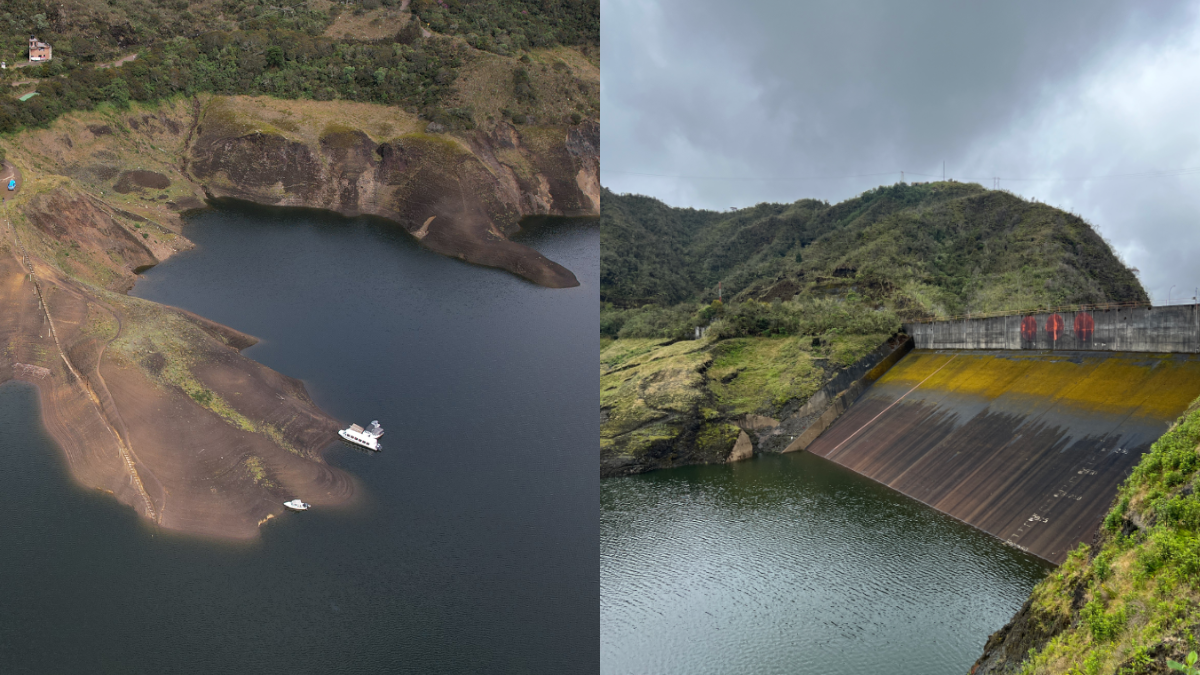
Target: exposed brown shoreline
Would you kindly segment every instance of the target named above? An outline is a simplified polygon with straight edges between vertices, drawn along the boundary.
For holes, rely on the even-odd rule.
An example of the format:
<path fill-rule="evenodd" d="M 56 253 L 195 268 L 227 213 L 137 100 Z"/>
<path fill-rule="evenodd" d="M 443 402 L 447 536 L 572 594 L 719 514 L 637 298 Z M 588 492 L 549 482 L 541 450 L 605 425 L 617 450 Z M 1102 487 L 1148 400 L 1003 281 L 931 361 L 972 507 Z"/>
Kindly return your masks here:
<path fill-rule="evenodd" d="M 16 377 L 37 386 L 45 428 L 61 447 L 72 477 L 82 486 L 104 490 L 162 529 L 226 539 L 255 538 L 263 521 L 284 511 L 282 502 L 297 497 L 317 506 L 348 504 L 357 494 L 353 477 L 326 464 L 320 454 L 337 442 L 339 423 L 314 406 L 302 384 L 241 355 L 255 338 L 190 313 L 125 295 L 141 271 L 192 245 L 183 235 L 180 214 L 202 206 L 204 196 L 233 197 L 264 205 L 319 208 L 350 216 L 369 214 L 395 221 L 432 250 L 474 263 L 503 268 L 549 288 L 578 285 L 572 272 L 509 238 L 525 215 L 589 216 L 598 213 L 598 127 L 516 129 L 504 123 L 458 136 L 424 134 L 418 120 L 400 110 L 367 105 L 236 98 L 177 100 L 138 110 L 69 114 L 46 129 L 23 132 L 14 143 L 0 140 L 22 178 L 21 190 L 7 195 L 0 224 L 0 383 Z M 346 126 L 358 122 L 372 133 Z"/>
<path fill-rule="evenodd" d="M 164 529 L 224 538 L 256 538 L 260 523 L 283 512 L 282 502 L 296 496 L 321 507 L 349 503 L 356 493 L 353 477 L 324 463 L 320 453 L 335 442 L 338 423 L 313 406 L 302 384 L 245 358 L 238 352 L 255 341 L 252 337 L 183 311 L 132 298 L 99 292 L 66 277 L 32 255 L 27 259 L 34 273 L 28 273 L 19 237 L 6 226 L 0 261 L 0 338 L 7 345 L 0 357 L 0 383 L 17 378 L 37 386 L 45 427 L 62 449 L 72 476 L 82 485 L 106 491 Z M 224 416 L 194 400 L 162 372 L 183 367 L 199 389 L 227 402 L 231 412 Z M 229 423 L 239 416 L 250 429 Z"/>
<path fill-rule="evenodd" d="M 568 127 L 517 128 L 504 122 L 458 134 L 430 134 L 415 130 L 380 138 L 339 122 L 297 127 L 292 102 L 218 97 L 197 105 L 192 114 L 180 173 L 202 189 L 208 199 L 234 198 L 268 206 L 294 206 L 324 209 L 346 216 L 373 215 L 398 223 L 423 245 L 440 254 L 512 272 L 542 286 L 557 288 L 578 286 L 574 273 L 530 248 L 507 238 L 519 230 L 522 217 L 540 215 L 599 216 L 599 125 L 590 122 Z M 133 174 L 125 172 L 121 179 L 131 183 Z"/>

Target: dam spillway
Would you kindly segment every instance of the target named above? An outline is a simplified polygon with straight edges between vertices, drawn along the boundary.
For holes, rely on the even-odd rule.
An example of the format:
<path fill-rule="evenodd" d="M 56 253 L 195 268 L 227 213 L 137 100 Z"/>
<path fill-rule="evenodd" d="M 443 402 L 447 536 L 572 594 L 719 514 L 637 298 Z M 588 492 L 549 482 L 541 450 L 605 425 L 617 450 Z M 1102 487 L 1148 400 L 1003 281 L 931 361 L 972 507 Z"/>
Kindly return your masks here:
<path fill-rule="evenodd" d="M 910 353 L 864 391 L 859 400 L 809 446 L 808 450 L 875 480 L 1053 563 L 1061 563 L 1078 542 L 1089 541 L 1110 506 L 1117 487 L 1150 447 L 1200 393 L 1200 355 L 1077 351 L 916 350 Z"/>

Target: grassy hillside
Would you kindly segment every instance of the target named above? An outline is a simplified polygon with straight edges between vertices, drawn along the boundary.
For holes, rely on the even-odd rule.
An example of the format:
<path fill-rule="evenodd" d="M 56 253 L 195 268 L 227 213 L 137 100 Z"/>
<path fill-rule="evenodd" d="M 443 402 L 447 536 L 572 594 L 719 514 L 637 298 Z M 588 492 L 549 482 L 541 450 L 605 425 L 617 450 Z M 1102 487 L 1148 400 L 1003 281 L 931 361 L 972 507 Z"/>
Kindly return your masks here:
<path fill-rule="evenodd" d="M 651 337 L 601 341 L 601 475 L 613 475 L 697 463 L 719 463 L 727 460 L 747 415 L 785 419 L 811 398 L 838 370 L 857 361 L 886 341 L 896 326 L 887 326 L 885 332 L 848 335 L 833 330 L 815 341 L 808 337 L 707 339 L 675 341 Z"/>
<path fill-rule="evenodd" d="M 13 0 L 0 9 L 0 57 L 19 66 L 0 73 L 0 134 L 47 124 L 70 110 L 89 110 L 102 103 L 128 104 L 202 92 L 275 96 L 279 98 L 375 102 L 402 107 L 445 129 L 468 129 L 506 119 L 517 124 L 576 124 L 599 116 L 598 2 L 594 0 L 547 0 L 543 2 L 415 2 L 410 6 L 397 0 L 282 0 L 70 0 L 60 3 Z M 40 65 L 26 63 L 25 41 L 32 33 L 54 45 L 54 60 Z M 41 95 L 22 102 L 19 97 L 35 90 Z M 110 68 L 117 58 L 137 57 Z"/>
<path fill-rule="evenodd" d="M 649 197 L 603 193 L 601 302 L 608 303 L 609 330 L 622 323 L 620 310 L 652 304 L 660 308 L 692 303 L 707 304 L 717 296 L 718 281 L 727 301 L 831 297 L 858 299 L 871 306 L 892 308 L 902 317 L 923 317 L 1113 301 L 1144 301 L 1148 298 L 1134 274 L 1123 265 L 1105 241 L 1081 218 L 1049 206 L 971 184 L 944 182 L 882 187 L 835 205 L 808 199 L 789 204 L 763 204 L 727 213 L 671 208 Z"/>

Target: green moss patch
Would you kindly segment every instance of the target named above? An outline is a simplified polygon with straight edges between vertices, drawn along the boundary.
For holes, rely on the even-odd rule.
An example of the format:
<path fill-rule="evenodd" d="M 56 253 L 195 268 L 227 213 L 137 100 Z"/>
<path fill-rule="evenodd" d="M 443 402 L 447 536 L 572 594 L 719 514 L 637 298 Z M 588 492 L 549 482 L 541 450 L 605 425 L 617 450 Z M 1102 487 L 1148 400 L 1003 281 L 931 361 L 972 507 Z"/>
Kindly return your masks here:
<path fill-rule="evenodd" d="M 824 368 L 814 363 L 811 338 L 738 338 L 720 342 L 713 347 L 714 359 L 709 372 L 709 386 L 720 406 L 730 414 L 759 413 L 774 416 L 780 407 L 794 399 L 807 399 L 824 384 Z"/>
<path fill-rule="evenodd" d="M 657 347 L 650 341 L 628 347 L 618 340 L 602 353 L 602 363 L 614 364 L 601 377 L 601 408 L 607 411 L 608 418 L 601 431 L 602 436 L 611 437 L 632 431 L 645 424 L 677 414 L 683 414 L 695 409 L 705 397 L 703 371 L 712 360 L 702 343 L 680 343 Z"/>

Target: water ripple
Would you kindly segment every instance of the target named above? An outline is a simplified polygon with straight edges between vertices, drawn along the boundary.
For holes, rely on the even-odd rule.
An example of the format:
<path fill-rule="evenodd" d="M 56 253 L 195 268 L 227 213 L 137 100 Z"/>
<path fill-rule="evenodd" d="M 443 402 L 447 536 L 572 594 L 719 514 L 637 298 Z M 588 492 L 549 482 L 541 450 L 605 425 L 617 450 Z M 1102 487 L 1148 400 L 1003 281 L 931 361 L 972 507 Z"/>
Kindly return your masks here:
<path fill-rule="evenodd" d="M 881 672 L 929 675 L 966 672 L 989 635 L 1008 620 L 1049 566 L 987 535 L 820 458 L 802 455 L 761 458 L 735 466 L 695 467 L 603 481 L 601 495 L 601 664 L 603 673 L 844 673 Z"/>

